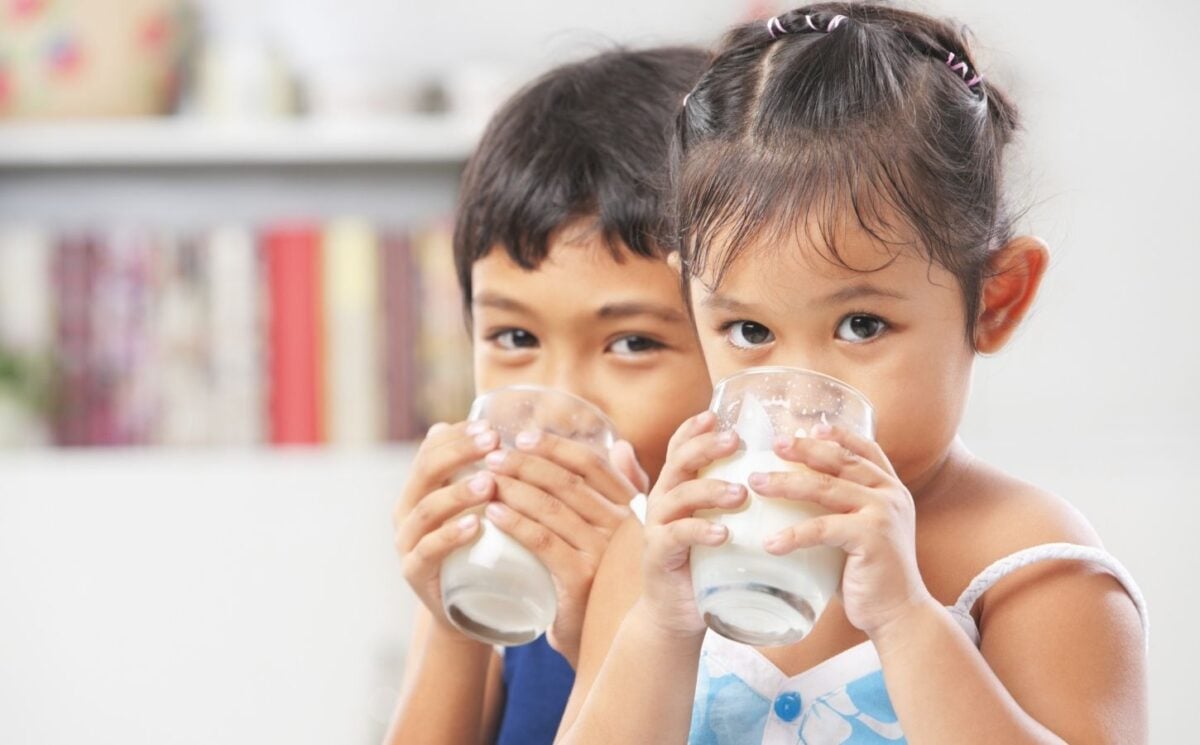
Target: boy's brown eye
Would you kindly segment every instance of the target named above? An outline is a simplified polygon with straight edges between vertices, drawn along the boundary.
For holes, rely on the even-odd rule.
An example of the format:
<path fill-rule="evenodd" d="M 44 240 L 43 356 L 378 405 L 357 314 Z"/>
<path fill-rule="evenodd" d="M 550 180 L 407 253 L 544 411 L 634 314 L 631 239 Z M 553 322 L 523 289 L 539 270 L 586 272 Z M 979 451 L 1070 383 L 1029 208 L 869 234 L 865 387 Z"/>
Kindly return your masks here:
<path fill-rule="evenodd" d="M 838 339 L 853 343 L 859 343 L 871 340 L 883 332 L 887 327 L 886 322 L 875 316 L 867 314 L 854 314 L 844 318 L 837 327 L 836 335 Z"/>
<path fill-rule="evenodd" d="M 616 340 L 608 349 L 616 354 L 627 355 L 633 355 L 652 351 L 663 348 L 666 345 L 656 340 L 645 336 L 633 335 L 629 335 Z"/>
<path fill-rule="evenodd" d="M 513 349 L 532 348 L 537 346 L 538 342 L 537 337 L 529 332 L 522 329 L 509 329 L 496 334 L 493 338 L 497 345 L 506 349 Z"/>

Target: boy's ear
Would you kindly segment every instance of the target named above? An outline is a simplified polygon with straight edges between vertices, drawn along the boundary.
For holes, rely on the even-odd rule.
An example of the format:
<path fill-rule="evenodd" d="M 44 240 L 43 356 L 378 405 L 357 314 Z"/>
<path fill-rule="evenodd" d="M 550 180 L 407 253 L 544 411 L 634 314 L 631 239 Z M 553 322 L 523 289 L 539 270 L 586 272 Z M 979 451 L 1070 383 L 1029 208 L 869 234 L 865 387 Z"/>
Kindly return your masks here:
<path fill-rule="evenodd" d="M 677 275 L 681 275 L 681 259 L 678 251 L 671 251 L 666 258 L 666 263 Z"/>
<path fill-rule="evenodd" d="M 998 352 L 1008 342 L 1033 304 L 1048 264 L 1049 254 L 1047 244 L 1037 237 L 1022 236 L 1013 239 L 996 251 L 989 260 L 988 275 L 984 280 L 975 333 L 976 350 L 984 354 Z"/>

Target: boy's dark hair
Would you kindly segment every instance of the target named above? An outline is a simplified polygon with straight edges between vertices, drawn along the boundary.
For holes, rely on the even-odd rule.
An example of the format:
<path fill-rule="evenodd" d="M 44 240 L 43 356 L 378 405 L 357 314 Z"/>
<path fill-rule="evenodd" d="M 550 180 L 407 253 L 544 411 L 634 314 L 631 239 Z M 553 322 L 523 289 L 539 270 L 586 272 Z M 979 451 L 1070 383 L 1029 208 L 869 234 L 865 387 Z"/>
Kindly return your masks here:
<path fill-rule="evenodd" d="M 892 247 L 915 246 L 958 277 L 967 311 L 967 338 L 972 340 L 990 250 L 1011 238 L 1012 220 L 1002 190 L 1002 151 L 1017 127 L 1017 112 L 1002 91 L 979 76 L 962 32 L 945 22 L 916 13 L 865 3 L 824 3 L 795 10 L 771 20 L 736 27 L 727 36 L 678 117 L 673 172 L 677 189 L 680 248 L 686 278 L 712 268 L 717 283 L 750 241 L 789 246 L 797 231 L 809 230 L 831 259 L 843 265 L 835 240 L 839 220 L 856 220 L 871 236 Z M 716 242 L 726 248 L 715 257 Z"/>
<path fill-rule="evenodd" d="M 546 258 L 554 232 L 574 219 L 590 217 L 618 260 L 624 247 L 640 257 L 664 257 L 673 235 L 667 174 L 672 126 L 683 99 L 711 59 L 707 53 L 695 48 L 673 47 L 640 51 L 614 50 L 548 72 L 518 93 L 493 117 L 463 174 L 453 242 L 456 268 L 469 324 L 472 265 L 499 245 L 519 266 L 533 270 Z"/>

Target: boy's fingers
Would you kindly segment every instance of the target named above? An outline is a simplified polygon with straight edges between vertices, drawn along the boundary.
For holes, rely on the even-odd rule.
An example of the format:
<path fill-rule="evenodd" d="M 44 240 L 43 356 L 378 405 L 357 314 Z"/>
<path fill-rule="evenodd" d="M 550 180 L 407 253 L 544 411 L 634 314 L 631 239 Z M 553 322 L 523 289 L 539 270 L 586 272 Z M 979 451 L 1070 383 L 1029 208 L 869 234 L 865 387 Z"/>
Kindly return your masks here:
<path fill-rule="evenodd" d="M 496 527 L 511 537 L 537 557 L 555 577 L 566 584 L 578 579 L 575 571 L 581 559 L 579 552 L 546 526 L 528 518 L 503 504 L 493 501 L 486 508 L 486 516 Z"/>
<path fill-rule="evenodd" d="M 446 485 L 465 467 L 478 460 L 499 446 L 499 435 L 484 422 L 466 422 L 455 425 L 448 425 L 449 429 L 437 432 L 437 442 L 427 441 L 419 448 L 412 465 L 409 484 L 405 489 L 410 503 L 431 491 Z"/>
<path fill-rule="evenodd" d="M 534 487 L 563 502 L 586 522 L 612 532 L 629 513 L 627 508 L 619 504 L 615 504 L 595 490 L 584 477 L 545 458 L 519 451 L 499 450 L 488 454 L 484 461 L 490 471 L 512 478 Z M 558 509 L 557 504 L 547 509 Z"/>
<path fill-rule="evenodd" d="M 454 550 L 469 543 L 478 535 L 480 523 L 477 515 L 470 513 L 444 525 L 421 538 L 403 557 L 403 570 L 406 578 L 413 587 L 420 587 L 440 573 L 442 563 Z"/>
<path fill-rule="evenodd" d="M 500 511 L 504 519 L 513 515 L 551 533 L 569 547 L 599 558 L 607 545 L 609 533 L 592 526 L 563 500 L 523 481 L 506 476 L 497 475 L 499 500 L 509 509 Z M 521 526 L 526 535 L 533 535 L 532 529 Z M 515 518 L 511 524 L 518 524 Z"/>
<path fill-rule="evenodd" d="M 606 456 L 598 453 L 588 445 L 548 433 L 531 430 L 517 434 L 514 441 L 517 450 L 552 461 L 568 471 L 579 475 L 594 489 L 611 502 L 623 505 L 638 491 L 633 484 L 609 464 Z"/>
<path fill-rule="evenodd" d="M 409 552 L 424 536 L 437 529 L 463 511 L 483 504 L 490 499 L 495 490 L 494 476 L 490 473 L 480 472 L 474 476 L 432 492 L 416 503 L 397 527 L 395 539 L 397 549 L 403 554 Z"/>

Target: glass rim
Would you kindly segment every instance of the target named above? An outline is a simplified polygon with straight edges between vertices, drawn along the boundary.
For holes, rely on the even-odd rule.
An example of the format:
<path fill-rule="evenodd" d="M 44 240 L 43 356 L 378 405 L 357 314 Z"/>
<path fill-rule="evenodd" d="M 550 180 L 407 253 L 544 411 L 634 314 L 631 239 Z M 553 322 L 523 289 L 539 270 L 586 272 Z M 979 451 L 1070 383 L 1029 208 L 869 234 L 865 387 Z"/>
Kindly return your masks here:
<path fill-rule="evenodd" d="M 709 409 L 714 412 L 713 405 L 718 399 L 727 385 L 740 378 L 760 375 L 779 374 L 799 375 L 823 380 L 857 397 L 866 407 L 874 418 L 875 409 L 869 398 L 860 390 L 838 379 L 826 374 L 804 368 L 781 365 L 751 367 L 741 370 L 722 379 L 713 387 L 713 393 Z"/>
<path fill-rule="evenodd" d="M 483 402 L 494 394 L 517 393 L 536 393 L 542 395 L 549 394 L 562 397 L 580 405 L 598 418 L 609 430 L 614 440 L 619 437 L 616 427 L 609 416 L 598 406 L 592 402 L 578 395 L 562 389 L 532 384 L 514 384 L 495 388 L 478 394 L 472 402 L 468 416 L 468 420 L 475 420 L 477 416 L 477 409 Z"/>

